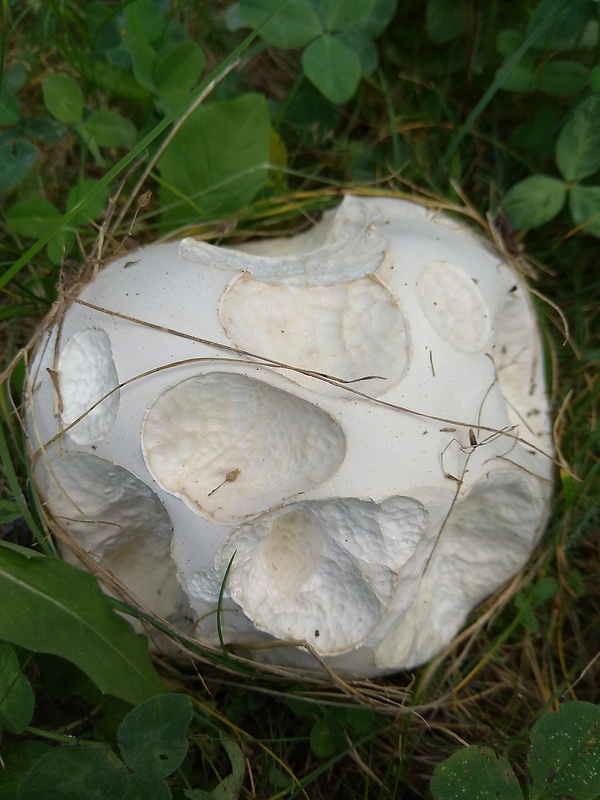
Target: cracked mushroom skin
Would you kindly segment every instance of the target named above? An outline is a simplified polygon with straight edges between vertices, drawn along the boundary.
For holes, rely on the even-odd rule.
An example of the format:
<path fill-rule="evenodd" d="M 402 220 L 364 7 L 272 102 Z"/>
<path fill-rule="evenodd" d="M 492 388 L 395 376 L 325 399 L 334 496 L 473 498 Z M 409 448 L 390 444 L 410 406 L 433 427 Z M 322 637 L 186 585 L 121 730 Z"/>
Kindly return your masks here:
<path fill-rule="evenodd" d="M 191 239 L 147 247 L 107 265 L 69 304 L 58 325 L 46 332 L 29 371 L 27 429 L 36 482 L 47 507 L 84 549 L 139 593 L 143 571 L 160 587 L 142 598 L 157 613 L 174 621 L 191 613 L 197 639 L 215 645 L 221 636 L 233 648 L 251 642 L 258 659 L 320 669 L 316 656 L 347 675 L 374 676 L 421 664 L 447 646 L 473 608 L 525 565 L 544 527 L 549 507 L 553 451 L 540 333 L 525 285 L 489 244 L 453 219 L 402 199 L 348 197 L 311 229 L 294 237 L 257 241 L 225 249 Z M 290 646 L 268 647 L 274 640 Z"/>

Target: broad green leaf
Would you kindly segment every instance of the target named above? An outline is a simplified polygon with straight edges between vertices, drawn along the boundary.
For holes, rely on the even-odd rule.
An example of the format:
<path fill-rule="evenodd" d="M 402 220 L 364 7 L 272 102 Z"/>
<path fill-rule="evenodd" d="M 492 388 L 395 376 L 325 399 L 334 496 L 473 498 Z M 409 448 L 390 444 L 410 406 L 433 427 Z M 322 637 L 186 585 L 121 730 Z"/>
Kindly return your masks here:
<path fill-rule="evenodd" d="M 64 229 L 52 238 L 46 247 L 46 251 L 52 264 L 57 265 L 63 264 L 74 244 L 75 240 L 75 236 L 72 229 Z"/>
<path fill-rule="evenodd" d="M 18 122 L 21 116 L 18 101 L 12 89 L 5 85 L 0 86 L 0 126 L 9 126 Z"/>
<path fill-rule="evenodd" d="M 99 147 L 127 147 L 133 144 L 137 133 L 135 125 L 128 119 L 118 112 L 105 109 L 100 109 L 91 113 L 85 121 L 85 127 L 88 132 L 95 140 Z"/>
<path fill-rule="evenodd" d="M 147 42 L 153 42 L 160 37 L 165 28 L 167 23 L 158 3 L 154 0 L 135 0 L 126 3 L 124 13 L 125 29 L 128 36 L 135 36 Z"/>
<path fill-rule="evenodd" d="M 373 0 L 369 12 L 354 29 L 358 33 L 370 38 L 376 38 L 380 36 L 388 26 L 392 20 L 396 12 L 398 0 Z"/>
<path fill-rule="evenodd" d="M 534 228 L 544 224 L 554 218 L 560 211 L 565 203 L 566 195 L 566 187 L 563 181 L 549 176 L 535 174 L 521 181 L 509 189 L 504 196 L 502 202 L 508 215 L 513 230 L 520 230 Z"/>
<path fill-rule="evenodd" d="M 18 658 L 9 644 L 2 642 L 0 646 L 0 724 L 9 732 L 15 734 L 22 734 L 30 723 L 33 714 L 35 701 L 33 691 L 27 679 L 22 673 Z"/>
<path fill-rule="evenodd" d="M 268 106 L 264 97 L 256 94 L 246 94 L 234 100 L 207 104 L 196 110 L 179 129 L 158 163 L 161 182 L 160 200 L 163 210 L 163 227 L 173 228 L 220 216 L 232 215 L 249 203 L 265 185 L 270 145 L 270 123 Z"/>
<path fill-rule="evenodd" d="M 557 139 L 556 146 L 556 162 L 559 169 L 566 181 L 578 181 L 595 173 L 600 169 L 600 97 L 591 96 L 579 104 L 570 120 L 564 125 Z"/>
<path fill-rule="evenodd" d="M 584 65 L 578 62 L 562 59 L 556 59 L 545 64 L 538 73 L 538 85 L 540 90 L 548 94 L 556 96 L 564 96 L 575 95 L 587 86 L 589 78 L 589 69 Z"/>
<path fill-rule="evenodd" d="M 74 227 L 88 223 L 89 219 L 97 219 L 104 213 L 108 199 L 108 188 L 106 187 L 94 194 L 98 184 L 98 182 L 92 179 L 84 179 L 73 186 L 68 195 L 67 200 L 67 211 L 73 210 L 79 203 L 83 203 L 79 213 L 73 219 L 71 223 Z M 93 195 L 91 200 L 86 201 L 87 195 Z"/>
<path fill-rule="evenodd" d="M 6 524 L 20 517 L 21 515 L 18 504 L 13 500 L 0 500 L 0 524 Z"/>
<path fill-rule="evenodd" d="M 24 776 L 43 755 L 51 750 L 50 746 L 41 742 L 28 739 L 3 747 L 2 754 L 3 767 L 0 771 L 0 800 L 16 800 L 18 796 L 18 788 Z"/>
<path fill-rule="evenodd" d="M 542 0 L 534 9 L 529 19 L 525 35 L 533 34 L 540 28 L 543 32 L 535 37 L 533 46 L 544 49 L 563 48 L 573 46 L 574 41 L 582 34 L 587 23 L 593 16 L 595 12 L 594 5 L 587 0 Z M 547 19 L 552 23 L 547 29 Z"/>
<path fill-rule="evenodd" d="M 310 0 L 288 0 L 284 3 L 280 0 L 241 0 L 239 7 L 239 16 L 248 24 L 255 29 L 262 25 L 276 10 L 277 12 L 264 26 L 260 32 L 261 37 L 269 44 L 286 49 L 302 47 L 321 34 L 323 30 L 320 18 Z"/>
<path fill-rule="evenodd" d="M 121 754 L 125 763 L 145 781 L 158 781 L 168 776 L 180 766 L 189 748 L 189 744 L 185 734 L 192 718 L 192 709 L 191 702 L 187 696 L 178 694 L 156 696 L 135 707 L 125 718 L 118 731 L 118 738 Z"/>
<path fill-rule="evenodd" d="M 229 756 L 232 768 L 232 772 L 222 780 L 216 788 L 211 791 L 198 789 L 184 792 L 185 796 L 191 800 L 239 800 L 242 787 L 245 770 L 244 757 L 240 747 L 234 740 L 222 735 L 221 741 Z M 289 785 L 289 779 L 286 785 Z"/>
<path fill-rule="evenodd" d="M 189 92 L 196 84 L 202 72 L 205 60 L 203 52 L 196 42 L 189 40 L 173 47 L 166 55 L 159 57 L 154 65 L 154 80 L 157 92 L 162 93 L 167 93 L 174 90 Z"/>
<path fill-rule="evenodd" d="M 540 718 L 531 731 L 531 753 L 528 759 L 532 782 L 529 796 L 531 800 L 555 800 L 559 797 L 575 797 L 579 800 L 596 800 L 600 795 L 600 705 L 584 702 L 568 702 L 562 704 L 557 713 L 549 713 Z"/>
<path fill-rule="evenodd" d="M 153 781 L 150 782 L 142 780 L 137 774 L 133 773 L 129 775 L 129 785 L 124 800 L 172 800 L 172 794 L 167 783 L 163 780 Z"/>
<path fill-rule="evenodd" d="M 0 191 L 7 191 L 15 186 L 23 179 L 30 168 L 37 161 L 38 153 L 36 147 L 27 141 L 21 140 L 0 144 Z"/>
<path fill-rule="evenodd" d="M 109 693 L 135 704 L 155 695 L 166 692 L 166 688 L 156 673 L 148 657 L 144 638 L 136 635 L 130 625 L 113 611 L 108 600 L 91 574 L 48 556 L 44 556 L 28 549 L 2 542 L 0 548 L 0 638 L 34 652 L 54 653 L 74 663 L 93 680 L 102 692 Z"/>
<path fill-rule="evenodd" d="M 134 76 L 140 86 L 152 92 L 156 91 L 156 85 L 154 79 L 154 69 L 157 59 L 157 54 L 153 46 L 142 37 L 131 36 L 125 40 L 126 46 L 131 56 Z"/>
<path fill-rule="evenodd" d="M 600 238 L 600 186 L 583 186 L 575 184 L 571 189 L 570 194 L 570 209 L 573 220 L 578 225 L 582 225 L 585 233 L 595 236 Z"/>
<path fill-rule="evenodd" d="M 368 16 L 375 4 L 374 0 L 321 0 L 320 9 L 325 31 L 330 32 L 355 28 L 364 18 Z"/>
<path fill-rule="evenodd" d="M 304 51 L 302 57 L 302 67 L 307 77 L 322 93 L 327 99 L 336 104 L 343 104 L 352 98 L 356 91 L 361 77 L 361 64 L 358 55 L 334 36 L 328 35 L 323 35 L 311 43 Z"/>
<path fill-rule="evenodd" d="M 73 744 L 55 747 L 45 754 L 32 766 L 23 779 L 19 789 L 19 800 L 83 800 L 124 800 L 128 784 L 128 774 L 124 765 L 107 745 L 97 744 L 86 746 Z"/>
<path fill-rule="evenodd" d="M 501 800 L 523 800 L 523 796 L 517 780 L 508 761 L 502 757 L 498 757 L 490 748 L 471 746 L 455 753 L 436 767 L 430 785 L 430 790 L 434 800 Z"/>
<path fill-rule="evenodd" d="M 451 41 L 461 36 L 466 32 L 468 24 L 468 10 L 466 0 L 428 0 L 427 4 L 425 25 L 428 37 L 434 42 L 443 43 Z"/>
<path fill-rule="evenodd" d="M 50 114 L 58 121 L 67 124 L 75 124 L 81 122 L 83 111 L 83 94 L 75 79 L 65 74 L 55 73 L 48 76 L 43 82 L 42 87 L 44 103 Z"/>
<path fill-rule="evenodd" d="M 346 742 L 341 728 L 331 719 L 326 716 L 316 721 L 311 730 L 309 741 L 311 748 L 316 755 L 322 758 L 327 758 L 335 753 L 343 750 L 346 746 Z"/>
<path fill-rule="evenodd" d="M 18 235 L 35 239 L 42 236 L 60 220 L 61 215 L 58 209 L 48 201 L 42 198 L 35 197 L 20 201 L 10 207 L 6 213 L 7 220 L 12 230 Z"/>
<path fill-rule="evenodd" d="M 354 33 L 343 32 L 336 34 L 336 38 L 357 55 L 360 63 L 361 71 L 362 75 L 369 76 L 374 72 L 378 64 L 378 51 L 374 42 L 369 38 L 359 33 Z"/>

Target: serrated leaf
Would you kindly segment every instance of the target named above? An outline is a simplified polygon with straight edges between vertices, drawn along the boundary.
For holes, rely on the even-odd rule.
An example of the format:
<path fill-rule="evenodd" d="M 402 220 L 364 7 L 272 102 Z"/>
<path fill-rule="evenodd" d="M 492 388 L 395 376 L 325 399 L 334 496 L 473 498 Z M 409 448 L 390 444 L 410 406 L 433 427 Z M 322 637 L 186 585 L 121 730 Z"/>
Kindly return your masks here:
<path fill-rule="evenodd" d="M 126 768 L 110 748 L 102 744 L 94 744 L 89 746 L 75 745 L 61 745 L 52 749 L 41 757 L 25 775 L 19 787 L 19 800 L 82 800 L 124 800 L 128 784 L 128 776 Z"/>
<path fill-rule="evenodd" d="M 88 132 L 95 140 L 99 147 L 127 147 L 133 144 L 137 134 L 137 130 L 134 124 L 120 113 L 106 109 L 99 109 L 91 113 L 85 121 L 85 127 Z"/>
<path fill-rule="evenodd" d="M 29 724 L 33 715 L 35 699 L 32 688 L 27 679 L 22 673 L 18 658 L 8 643 L 0 643 L 0 724 L 9 732 L 15 734 L 22 734 Z"/>
<path fill-rule="evenodd" d="M 159 93 L 167 93 L 175 90 L 188 92 L 195 86 L 202 72 L 205 60 L 203 52 L 196 42 L 189 40 L 173 47 L 163 56 L 158 58 L 154 66 L 154 82 Z"/>
<path fill-rule="evenodd" d="M 570 209 L 573 220 L 578 226 L 581 225 L 584 232 L 594 236 L 600 238 L 600 186 L 583 186 L 575 184 L 571 189 L 570 194 Z"/>
<path fill-rule="evenodd" d="M 549 176 L 535 174 L 521 181 L 509 189 L 504 196 L 502 202 L 508 215 L 511 226 L 515 230 L 520 230 L 538 227 L 553 219 L 560 211 L 564 205 L 567 191 L 564 182 Z"/>
<path fill-rule="evenodd" d="M 54 653 L 77 665 L 101 690 L 134 704 L 167 691 L 148 658 L 145 640 L 135 634 L 130 625 L 113 611 L 108 600 L 91 574 L 58 560 L 6 542 L 0 542 L 0 638 L 34 652 Z"/>
<path fill-rule="evenodd" d="M 331 35 L 323 35 L 311 43 L 304 51 L 302 57 L 302 65 L 304 72 L 313 85 L 331 102 L 337 104 L 345 103 L 353 97 L 358 87 L 361 76 L 361 64 L 358 55 L 337 38 Z"/>
<path fill-rule="evenodd" d="M 575 797 L 579 800 L 596 800 L 600 795 L 600 706 L 585 702 L 562 703 L 557 713 L 549 713 L 540 718 L 531 731 L 531 753 L 528 760 L 532 779 L 529 800 L 553 800 L 562 796 Z"/>
<path fill-rule="evenodd" d="M 579 104 L 570 120 L 564 125 L 557 139 L 555 152 L 557 166 L 566 181 L 578 181 L 594 174 L 600 169 L 600 97 L 591 96 Z"/>
<path fill-rule="evenodd" d="M 121 753 L 125 763 L 145 781 L 158 781 L 166 777 L 179 767 L 186 755 L 189 747 L 185 734 L 192 718 L 192 707 L 189 698 L 184 695 L 173 694 L 152 697 L 132 710 L 124 719 L 117 734 Z"/>
<path fill-rule="evenodd" d="M 194 223 L 199 220 L 232 215 L 249 203 L 265 185 L 270 145 L 270 124 L 269 111 L 265 98 L 256 94 L 246 94 L 233 100 L 204 105 L 191 114 L 175 135 L 158 163 L 162 183 L 160 200 L 163 211 L 163 226 L 170 229 Z"/>
<path fill-rule="evenodd" d="M 42 198 L 34 197 L 20 201 L 10 207 L 6 213 L 7 220 L 12 230 L 18 235 L 35 239 L 44 235 L 50 228 L 54 226 L 61 217 L 59 210 L 48 201 Z"/>
<path fill-rule="evenodd" d="M 288 0 L 284 3 L 280 0 L 241 0 L 239 7 L 239 17 L 256 30 L 275 12 L 277 12 L 260 30 L 261 37 L 271 45 L 287 49 L 302 47 L 323 32 L 321 21 L 312 3 L 308 0 Z"/>
<path fill-rule="evenodd" d="M 498 757 L 490 748 L 471 746 L 455 753 L 435 768 L 430 788 L 434 800 L 500 800 L 523 800 L 523 796 L 517 780 L 508 761 L 502 757 Z"/>
<path fill-rule="evenodd" d="M 67 124 L 75 124 L 81 121 L 83 113 L 83 94 L 75 79 L 65 74 L 54 73 L 50 75 L 43 81 L 42 88 L 44 103 L 49 113 L 58 121 Z"/>
<path fill-rule="evenodd" d="M 0 191 L 7 191 L 17 185 L 25 176 L 28 171 L 35 163 L 38 157 L 38 152 L 35 146 L 29 142 L 24 140 L 18 140 L 0 145 Z"/>
<path fill-rule="evenodd" d="M 589 69 L 581 63 L 563 59 L 556 59 L 543 65 L 538 74 L 538 86 L 541 91 L 554 96 L 567 96 L 576 94 L 587 86 L 589 78 Z"/>

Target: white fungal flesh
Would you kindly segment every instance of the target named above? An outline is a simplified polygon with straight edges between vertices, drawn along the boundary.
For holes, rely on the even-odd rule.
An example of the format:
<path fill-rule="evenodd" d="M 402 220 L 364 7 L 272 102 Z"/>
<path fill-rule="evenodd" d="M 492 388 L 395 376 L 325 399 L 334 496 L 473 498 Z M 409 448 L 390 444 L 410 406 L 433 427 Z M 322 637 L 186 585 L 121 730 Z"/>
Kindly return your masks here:
<path fill-rule="evenodd" d="M 110 340 L 105 331 L 97 328 L 87 328 L 76 334 L 66 345 L 62 351 L 58 366 L 58 374 L 60 393 L 59 402 L 62 408 L 62 421 L 64 426 L 69 426 L 82 416 L 80 421 L 67 431 L 72 441 L 82 445 L 90 445 L 101 441 L 112 427 L 115 421 L 119 406 L 118 376 L 113 358 Z"/>
<path fill-rule="evenodd" d="M 302 501 L 278 509 L 242 526 L 233 533 L 217 559 L 217 572 L 223 576 L 231 561 L 227 582 L 231 595 L 258 628 L 280 639 L 296 639 L 308 641 L 322 654 L 341 652 L 356 646 L 366 638 L 384 614 L 392 599 L 400 570 L 413 554 L 426 526 L 427 514 L 423 506 L 412 498 L 394 497 L 381 504 L 349 498 L 339 498 L 321 502 Z"/>
<path fill-rule="evenodd" d="M 334 668 L 356 675 L 375 675 L 420 664 L 445 647 L 475 605 L 525 564 L 546 520 L 552 477 L 552 430 L 544 378 L 542 342 L 525 285 L 492 247 L 457 221 L 424 206 L 392 198 L 347 198 L 306 232 L 290 238 L 266 239 L 227 248 L 191 240 L 149 247 L 106 265 L 44 339 L 30 371 L 27 427 L 36 477 L 45 502 L 81 545 L 161 615 L 180 620 L 181 590 L 192 611 L 195 635 L 206 643 L 259 643 L 273 638 L 306 641 Z M 259 659 L 316 666 L 304 649 L 295 646 L 252 651 Z"/>
<path fill-rule="evenodd" d="M 214 372 L 190 378 L 168 389 L 149 408 L 143 424 L 142 442 L 146 463 L 155 480 L 167 491 L 181 497 L 191 509 L 220 521 L 229 521 L 260 513 L 289 497 L 316 487 L 337 470 L 345 457 L 345 436 L 333 418 L 316 406 L 266 383 L 236 373 Z"/>
<path fill-rule="evenodd" d="M 239 347 L 303 369 L 321 373 L 348 381 L 355 381 L 372 376 L 379 376 L 373 380 L 361 381 L 358 388 L 378 396 L 394 387 L 403 375 L 408 359 L 408 335 L 403 316 L 393 295 L 376 278 L 368 277 L 328 286 L 297 286 L 273 285 L 258 281 L 245 272 L 230 284 L 219 304 L 219 318 L 230 339 Z M 314 388 L 330 394 L 335 392 L 333 386 L 322 383 Z"/>
<path fill-rule="evenodd" d="M 69 453 L 53 458 L 48 463 L 41 461 L 36 472 L 39 477 L 49 510 L 71 533 L 79 546 L 126 585 L 143 603 L 161 616 L 171 615 L 180 591 L 176 578 L 176 567 L 169 557 L 172 534 L 170 518 L 156 494 L 145 484 L 123 467 L 87 453 Z"/>
<path fill-rule="evenodd" d="M 484 300 L 471 278 L 461 269 L 454 264 L 446 262 L 434 262 L 426 265 L 417 281 L 418 294 L 422 309 L 433 328 L 440 337 L 458 350 L 467 353 L 473 353 L 483 350 L 489 338 L 490 332 L 490 316 Z"/>

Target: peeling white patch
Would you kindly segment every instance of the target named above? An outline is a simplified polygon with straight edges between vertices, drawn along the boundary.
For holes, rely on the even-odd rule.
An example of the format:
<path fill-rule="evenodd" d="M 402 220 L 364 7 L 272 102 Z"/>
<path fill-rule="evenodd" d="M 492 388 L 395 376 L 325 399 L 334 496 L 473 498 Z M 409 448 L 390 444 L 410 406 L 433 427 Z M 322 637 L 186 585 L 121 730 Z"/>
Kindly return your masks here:
<path fill-rule="evenodd" d="M 62 351 L 58 365 L 60 400 L 62 407 L 61 419 L 64 426 L 68 426 L 84 414 L 83 418 L 67 432 L 70 437 L 76 444 L 89 445 L 101 441 L 111 429 L 116 419 L 119 406 L 119 390 L 114 391 L 97 405 L 99 401 L 119 384 L 117 372 L 113 358 L 110 340 L 106 332 L 98 328 L 87 328 L 75 334 Z"/>
<path fill-rule="evenodd" d="M 483 298 L 472 279 L 460 267 L 448 262 L 433 262 L 426 265 L 419 276 L 417 282 L 418 297 L 423 311 L 439 337 L 459 351 L 467 353 L 474 353 L 482 351 L 489 339 L 491 328 L 489 311 Z"/>
<path fill-rule="evenodd" d="M 316 487 L 336 471 L 344 460 L 347 445 L 342 430 L 332 417 L 316 406 L 290 393 L 237 373 L 213 372 L 189 378 L 168 389 L 154 401 L 146 413 L 142 433 L 142 447 L 149 471 L 163 489 L 181 498 L 194 512 L 206 514 L 219 521 L 229 521 L 260 513 L 287 498 Z"/>
<path fill-rule="evenodd" d="M 223 295 L 219 307 L 219 317 L 226 333 L 238 347 L 296 367 L 337 377 L 345 381 L 355 381 L 368 376 L 379 376 L 376 380 L 361 381 L 357 388 L 378 396 L 389 390 L 399 382 L 406 370 L 409 356 L 409 338 L 403 315 L 393 295 L 376 278 L 368 277 L 328 286 L 288 286 L 272 285 L 255 280 L 247 272 L 232 282 Z M 317 390 L 330 394 L 337 392 L 333 386 L 321 382 Z"/>
<path fill-rule="evenodd" d="M 396 590 L 399 572 L 413 554 L 426 527 L 428 514 L 418 501 L 405 497 L 392 497 L 380 504 L 351 498 L 338 498 L 325 501 L 303 501 L 280 508 L 240 527 L 230 537 L 216 561 L 217 574 L 223 576 L 231 561 L 227 584 L 230 594 L 258 628 L 278 638 L 307 640 L 320 654 L 329 655 L 356 647 L 366 638 L 386 611 Z"/>
<path fill-rule="evenodd" d="M 389 246 L 388 238 L 381 232 L 380 216 L 375 208 L 355 198 L 346 196 L 339 209 L 325 213 L 320 224 L 309 231 L 292 238 L 247 243 L 234 249 L 218 249 L 208 244 L 187 238 L 180 243 L 178 254 L 181 258 L 224 270 L 247 271 L 258 281 L 289 286 L 319 286 L 343 282 L 374 273 L 379 269 Z"/>

